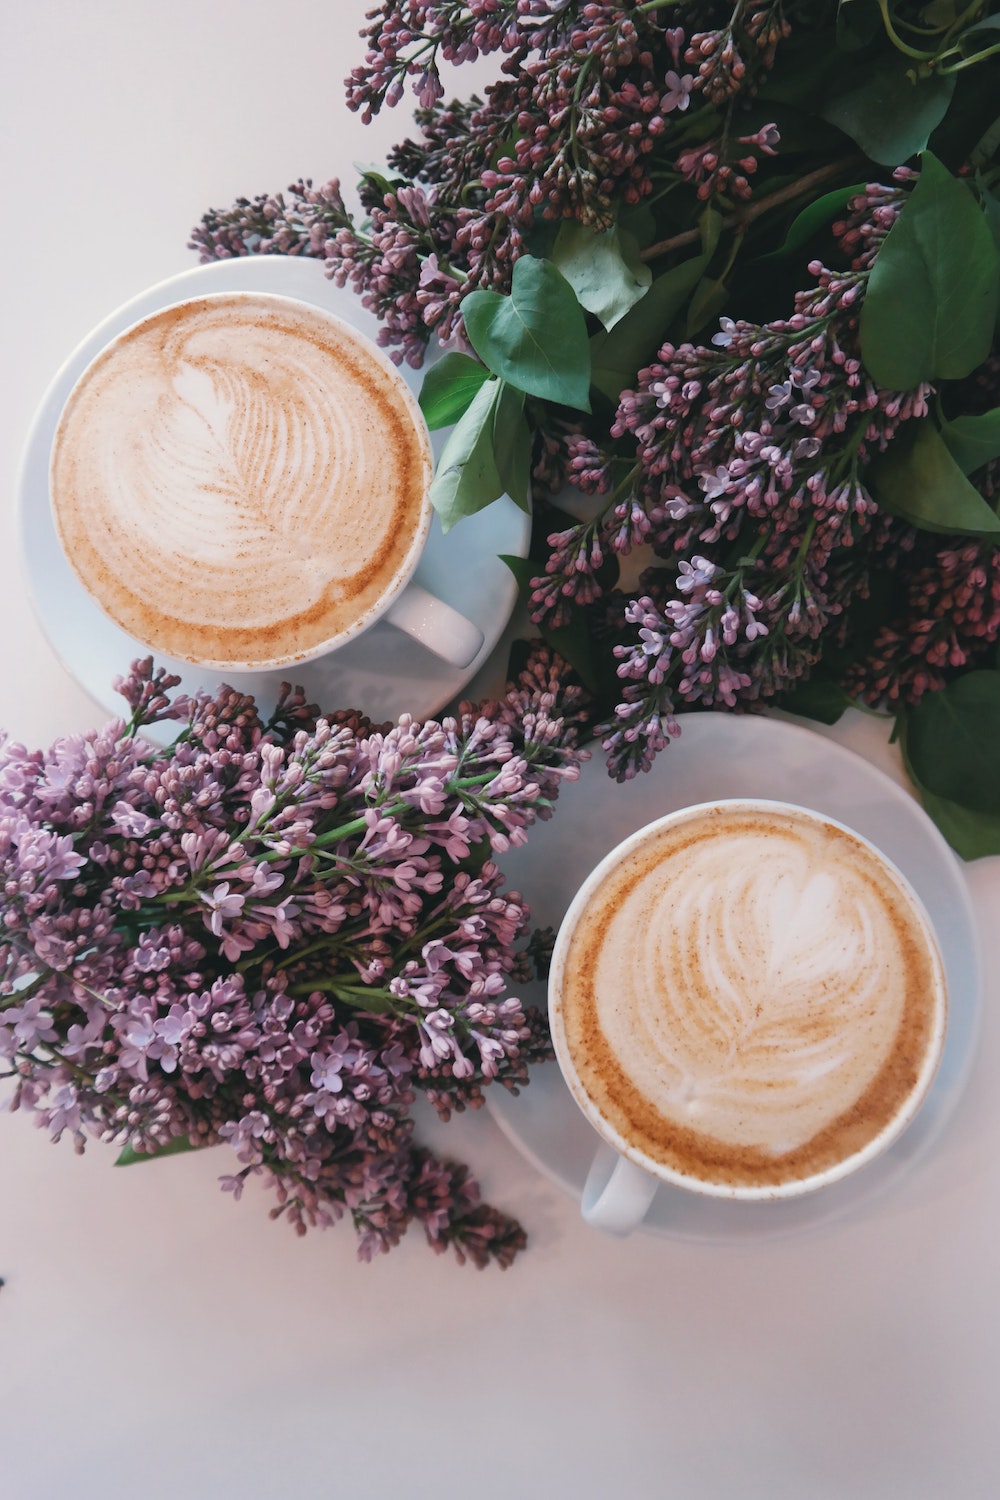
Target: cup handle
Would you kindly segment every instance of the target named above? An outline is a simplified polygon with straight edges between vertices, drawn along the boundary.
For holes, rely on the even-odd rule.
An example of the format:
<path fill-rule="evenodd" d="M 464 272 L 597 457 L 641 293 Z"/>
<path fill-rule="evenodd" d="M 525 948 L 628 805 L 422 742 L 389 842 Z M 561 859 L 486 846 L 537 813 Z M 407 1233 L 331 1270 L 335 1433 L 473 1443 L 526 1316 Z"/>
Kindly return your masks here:
<path fill-rule="evenodd" d="M 609 1233 L 621 1236 L 629 1235 L 643 1220 L 659 1186 L 658 1180 L 607 1145 L 602 1144 L 594 1157 L 583 1192 L 581 1204 L 582 1215 L 588 1223 Z"/>
<path fill-rule="evenodd" d="M 457 667 L 465 667 L 471 664 L 481 649 L 484 639 L 482 631 L 462 614 L 418 585 L 411 582 L 390 606 L 385 617 L 394 625 L 422 644 L 431 652 Z"/>

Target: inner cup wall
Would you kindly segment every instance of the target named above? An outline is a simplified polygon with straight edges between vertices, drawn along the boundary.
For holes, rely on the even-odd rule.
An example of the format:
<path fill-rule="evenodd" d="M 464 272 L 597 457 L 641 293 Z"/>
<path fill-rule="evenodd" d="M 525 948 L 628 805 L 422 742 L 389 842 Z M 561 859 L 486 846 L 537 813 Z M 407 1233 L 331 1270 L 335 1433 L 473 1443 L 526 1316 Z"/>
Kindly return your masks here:
<path fill-rule="evenodd" d="M 215 294 L 180 302 L 139 321 L 103 349 L 74 386 L 61 416 L 52 451 L 51 486 L 55 528 L 72 567 L 96 603 L 133 638 L 159 654 L 223 670 L 259 670 L 307 660 L 343 644 L 373 623 L 406 586 L 420 558 L 431 520 L 428 492 L 432 468 L 429 434 L 415 399 L 395 367 L 370 341 L 322 309 L 284 297 L 247 292 Z"/>

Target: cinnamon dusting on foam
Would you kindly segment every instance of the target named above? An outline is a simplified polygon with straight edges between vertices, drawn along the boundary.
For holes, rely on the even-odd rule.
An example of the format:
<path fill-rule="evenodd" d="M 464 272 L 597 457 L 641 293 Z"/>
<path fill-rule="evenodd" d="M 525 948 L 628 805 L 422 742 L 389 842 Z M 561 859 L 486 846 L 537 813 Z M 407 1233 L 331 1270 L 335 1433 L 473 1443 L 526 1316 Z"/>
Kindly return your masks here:
<path fill-rule="evenodd" d="M 431 471 L 429 441 L 418 408 L 401 378 L 382 364 L 362 337 L 323 312 L 275 296 L 237 293 L 204 297 L 155 314 L 113 342 L 93 363 L 69 398 L 57 431 L 52 464 L 52 504 L 61 543 L 84 586 L 117 623 L 140 642 L 173 657 L 217 666 L 278 664 L 310 654 L 364 623 L 407 574 L 427 528 L 426 493 Z"/>
<path fill-rule="evenodd" d="M 669 1170 L 733 1187 L 772 1187 L 822 1173 L 861 1150 L 891 1122 L 919 1079 L 936 1026 L 943 979 L 938 954 L 909 892 L 864 845 L 844 830 L 790 814 L 719 808 L 660 833 L 623 860 L 593 895 L 570 940 L 558 1007 L 568 1049 L 583 1090 L 622 1137 Z"/>

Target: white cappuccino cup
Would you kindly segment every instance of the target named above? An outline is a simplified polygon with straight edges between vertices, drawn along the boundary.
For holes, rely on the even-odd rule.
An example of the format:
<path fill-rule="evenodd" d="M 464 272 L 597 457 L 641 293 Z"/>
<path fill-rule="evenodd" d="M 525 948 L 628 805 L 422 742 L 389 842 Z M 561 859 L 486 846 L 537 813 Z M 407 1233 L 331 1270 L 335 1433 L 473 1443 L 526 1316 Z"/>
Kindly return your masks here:
<path fill-rule="evenodd" d="M 584 1189 L 582 1211 L 588 1222 L 617 1234 L 640 1225 L 661 1183 L 731 1200 L 782 1200 L 819 1189 L 858 1170 L 889 1147 L 913 1119 L 931 1086 L 945 1042 L 947 999 L 943 965 L 930 919 L 902 873 L 867 840 L 831 818 L 786 803 L 741 799 L 683 808 L 641 829 L 610 852 L 579 888 L 558 934 L 549 978 L 549 1014 L 556 1057 L 575 1101 L 602 1140 Z"/>
<path fill-rule="evenodd" d="M 323 309 L 286 297 L 254 292 L 225 292 L 191 298 L 147 315 L 110 342 L 90 363 L 69 394 L 55 431 L 50 464 L 50 495 L 55 527 L 66 556 L 85 590 L 117 626 L 155 653 L 225 672 L 262 671 L 308 661 L 335 651 L 384 617 L 456 667 L 470 665 L 484 642 L 479 627 L 412 581 L 432 522 L 429 491 L 433 462 L 427 426 L 413 395 L 394 365 L 368 338 Z"/>

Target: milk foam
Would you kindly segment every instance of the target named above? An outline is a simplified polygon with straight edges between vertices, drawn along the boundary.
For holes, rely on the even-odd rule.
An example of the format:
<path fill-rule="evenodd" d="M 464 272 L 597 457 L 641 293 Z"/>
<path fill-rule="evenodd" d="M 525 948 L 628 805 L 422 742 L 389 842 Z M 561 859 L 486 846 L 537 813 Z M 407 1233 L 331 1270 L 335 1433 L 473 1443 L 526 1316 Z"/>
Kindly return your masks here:
<path fill-rule="evenodd" d="M 141 642 L 177 657 L 215 664 L 269 664 L 306 654 L 363 622 L 408 570 L 423 538 L 431 460 L 423 421 L 400 377 L 380 363 L 360 336 L 325 314 L 275 296 L 230 294 L 203 298 L 152 316 L 101 354 L 68 400 L 53 449 L 52 492 L 57 529 L 71 563 L 107 613 Z"/>
<path fill-rule="evenodd" d="M 911 896 L 863 844 L 839 830 L 803 817 L 778 819 L 728 812 L 670 829 L 621 864 L 590 904 L 568 951 L 561 1007 L 569 1046 L 584 1089 L 629 1140 L 641 1133 L 643 1150 L 677 1169 L 776 1180 L 805 1169 L 814 1154 L 834 1159 L 880 1129 L 912 1086 L 932 1025 L 939 961 Z"/>

